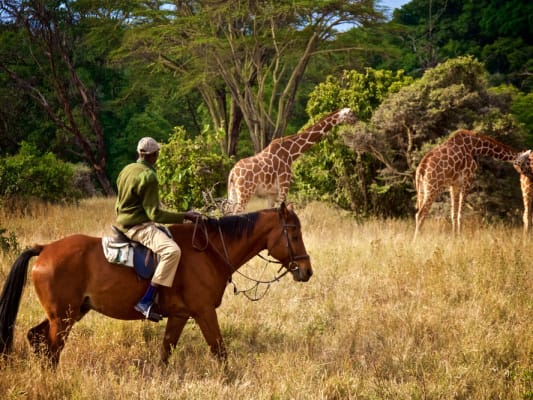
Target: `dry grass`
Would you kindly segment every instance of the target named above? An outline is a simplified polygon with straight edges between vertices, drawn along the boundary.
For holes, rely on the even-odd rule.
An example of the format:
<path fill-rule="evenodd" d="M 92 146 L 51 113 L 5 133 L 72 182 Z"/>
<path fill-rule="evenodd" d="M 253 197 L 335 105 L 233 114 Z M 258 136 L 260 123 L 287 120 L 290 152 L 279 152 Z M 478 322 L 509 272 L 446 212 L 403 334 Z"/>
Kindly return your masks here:
<path fill-rule="evenodd" d="M 307 284 L 295 283 L 288 277 L 273 285 L 260 301 L 252 302 L 228 289 L 219 312 L 219 319 L 230 354 L 227 368 L 221 368 L 209 355 L 201 333 L 193 322 L 188 324 L 168 367 L 161 366 L 157 360 L 165 324 L 116 321 L 92 312 L 74 327 L 56 372 L 41 369 L 24 340 L 26 331 L 42 319 L 43 314 L 30 285 L 25 290 L 16 328 L 15 349 L 9 363 L 0 370 L 0 392 L 3 398 L 56 399 L 451 399 L 533 399 L 533 254 L 530 250 L 530 241 L 523 242 L 520 227 L 470 225 L 460 238 L 452 239 L 446 222 L 428 220 L 418 243 L 411 243 L 414 221 L 388 220 L 355 221 L 347 214 L 316 202 L 299 210 L 307 246 L 316 273 Z M 22 247 L 38 242 L 47 242 L 74 232 L 104 235 L 113 220 L 113 201 L 108 199 L 93 199 L 75 207 L 37 207 L 31 218 L 0 214 L 2 226 L 15 233 Z M 3 280 L 14 257 L 0 254 L 0 276 Z M 257 261 L 245 271 L 259 274 L 265 265 Z M 236 274 L 235 279 L 240 290 L 250 284 Z M 270 276 L 277 271 L 273 265 L 264 274 Z"/>

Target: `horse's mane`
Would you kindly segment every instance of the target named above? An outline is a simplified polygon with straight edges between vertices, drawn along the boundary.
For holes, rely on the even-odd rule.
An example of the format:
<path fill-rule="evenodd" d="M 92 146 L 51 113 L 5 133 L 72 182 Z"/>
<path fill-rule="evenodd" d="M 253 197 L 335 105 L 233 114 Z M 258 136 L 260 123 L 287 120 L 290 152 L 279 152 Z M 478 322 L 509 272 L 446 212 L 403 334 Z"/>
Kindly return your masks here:
<path fill-rule="evenodd" d="M 259 212 L 254 212 L 245 214 L 224 216 L 219 218 L 208 218 L 204 220 L 205 224 L 209 230 L 220 230 L 225 236 L 234 237 L 239 237 L 243 235 L 250 235 L 257 222 L 259 216 Z"/>

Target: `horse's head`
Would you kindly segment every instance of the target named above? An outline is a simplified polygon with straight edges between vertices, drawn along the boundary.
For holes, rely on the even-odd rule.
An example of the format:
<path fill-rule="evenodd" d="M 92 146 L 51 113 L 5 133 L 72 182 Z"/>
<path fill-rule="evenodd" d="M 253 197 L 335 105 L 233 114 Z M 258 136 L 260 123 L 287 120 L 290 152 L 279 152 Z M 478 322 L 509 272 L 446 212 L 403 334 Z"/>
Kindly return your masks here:
<path fill-rule="evenodd" d="M 309 256 L 306 251 L 302 236 L 300 221 L 293 209 L 291 205 L 287 206 L 283 202 L 278 210 L 279 222 L 280 224 L 279 229 L 274 229 L 268 239 L 268 250 L 271 255 L 281 262 L 282 266 L 292 273 L 294 280 L 305 282 L 309 280 L 313 273 Z"/>

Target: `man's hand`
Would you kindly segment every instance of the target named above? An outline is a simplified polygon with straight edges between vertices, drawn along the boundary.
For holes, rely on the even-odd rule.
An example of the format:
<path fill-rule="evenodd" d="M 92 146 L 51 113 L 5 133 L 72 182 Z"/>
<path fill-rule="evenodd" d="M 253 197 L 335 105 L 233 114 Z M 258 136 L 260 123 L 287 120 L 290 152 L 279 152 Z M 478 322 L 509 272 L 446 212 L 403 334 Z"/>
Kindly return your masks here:
<path fill-rule="evenodd" d="M 184 219 L 194 222 L 195 222 L 199 219 L 202 219 L 202 214 L 199 213 L 194 211 L 187 211 L 186 213 L 185 211 Z"/>

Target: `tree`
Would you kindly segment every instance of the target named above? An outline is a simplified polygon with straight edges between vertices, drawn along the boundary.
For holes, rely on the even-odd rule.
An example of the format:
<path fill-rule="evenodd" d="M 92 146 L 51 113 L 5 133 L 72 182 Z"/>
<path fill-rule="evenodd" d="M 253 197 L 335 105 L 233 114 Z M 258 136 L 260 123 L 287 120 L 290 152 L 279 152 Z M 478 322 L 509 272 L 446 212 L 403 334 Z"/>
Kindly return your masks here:
<path fill-rule="evenodd" d="M 12 45 L 3 49 L 10 53 L 0 59 L 0 71 L 7 75 L 15 85 L 33 99 L 46 113 L 63 135 L 66 143 L 73 141 L 79 151 L 77 156 L 84 160 L 93 170 L 105 194 L 110 195 L 115 193 L 106 173 L 106 160 L 104 134 L 99 117 L 100 107 L 97 82 L 83 63 L 86 58 L 92 54 L 82 34 L 91 30 L 81 28 L 82 24 L 88 22 L 105 9 L 99 7 L 98 11 L 83 9 L 84 3 L 72 1 L 45 1 L 23 2 L 11 0 L 1 2 L 0 12 L 7 22 L 3 24 L 2 38 Z M 100 34 L 108 28 L 106 39 L 112 38 L 109 24 L 94 25 Z"/>
<path fill-rule="evenodd" d="M 215 204 L 225 193 L 227 176 L 232 164 L 231 159 L 219 152 L 211 142 L 212 140 L 205 133 L 189 140 L 183 128 L 175 128 L 169 142 L 163 145 L 157 163 L 158 175 L 162 193 L 161 199 L 168 207 L 185 211 L 193 208 L 205 207 L 212 208 L 222 206 Z"/>
<path fill-rule="evenodd" d="M 374 178 L 381 167 L 379 160 L 374 159 L 363 153 L 355 153 L 341 141 L 339 135 L 333 133 L 324 140 L 311 148 L 305 156 L 296 161 L 294 168 L 295 177 L 293 186 L 301 198 L 318 198 L 322 200 L 331 201 L 342 207 L 363 215 L 378 213 L 385 216 L 397 215 L 401 213 L 401 203 L 392 201 L 386 203 L 374 193 Z M 363 73 L 352 70 L 343 72 L 341 76 L 328 76 L 325 81 L 315 87 L 310 96 L 307 108 L 308 113 L 314 118 L 343 105 L 349 106 L 361 121 L 368 121 L 374 111 L 390 93 L 396 93 L 403 87 L 413 82 L 412 78 L 405 75 L 403 71 L 376 70 L 367 67 Z"/>
<path fill-rule="evenodd" d="M 201 1 L 178 2 L 173 9 L 143 8 L 138 10 L 136 25 L 132 25 L 128 33 L 122 56 L 138 63 L 148 63 L 173 70 L 183 92 L 197 91 L 201 96 L 217 132 L 224 132 L 224 140 L 221 145 L 225 153 L 234 155 L 241 126 L 244 122 L 251 137 L 255 152 L 259 151 L 274 138 L 282 136 L 294 109 L 295 97 L 311 58 L 322 52 L 356 50 L 355 45 L 340 49 L 334 39 L 341 24 L 366 25 L 382 17 L 374 8 L 373 1 L 329 1 L 314 2 L 306 0 L 260 1 L 231 1 L 223 2 Z"/>
<path fill-rule="evenodd" d="M 404 41 L 402 46 L 406 51 L 403 60 L 404 68 L 411 72 L 407 65 L 415 56 L 417 61 L 413 68 L 418 68 L 422 71 L 448 59 L 470 54 L 483 62 L 485 67 L 492 77 L 502 83 L 511 83 L 522 90 L 530 90 L 533 83 L 531 71 L 533 67 L 533 27 L 530 17 L 533 13 L 533 3 L 528 0 L 485 0 L 473 1 L 451 0 L 414 0 L 395 10 L 390 25 L 396 28 L 396 32 Z"/>
<path fill-rule="evenodd" d="M 407 209 L 408 205 L 412 204 L 413 174 L 420 159 L 429 147 L 445 139 L 454 131 L 460 128 L 471 129 L 493 137 L 506 144 L 518 149 L 525 149 L 525 137 L 510 114 L 511 93 L 507 92 L 490 90 L 486 71 L 480 62 L 471 57 L 460 57 L 445 62 L 427 71 L 421 78 L 387 97 L 374 112 L 369 122 L 356 125 L 351 132 L 346 133 L 345 138 L 348 145 L 358 153 L 368 153 L 383 165 L 374 178 L 375 189 L 384 193 L 394 188 L 402 187 L 404 191 L 403 199 Z M 505 173 L 497 172 L 508 167 L 491 160 L 483 160 L 481 170 L 485 169 L 500 179 L 497 185 L 487 185 L 488 177 L 478 180 L 478 198 L 471 196 L 468 200 L 481 202 L 485 207 L 490 203 L 495 204 L 494 209 L 502 209 L 501 204 L 519 204 L 517 176 L 509 170 Z"/>

